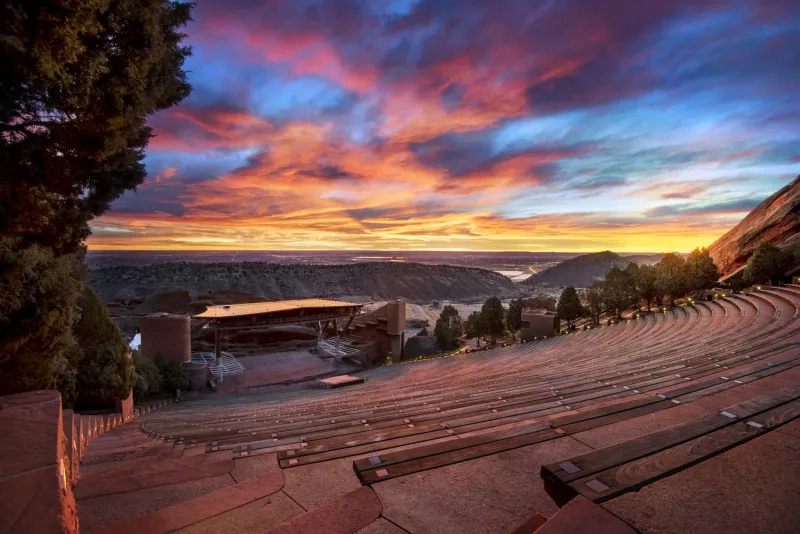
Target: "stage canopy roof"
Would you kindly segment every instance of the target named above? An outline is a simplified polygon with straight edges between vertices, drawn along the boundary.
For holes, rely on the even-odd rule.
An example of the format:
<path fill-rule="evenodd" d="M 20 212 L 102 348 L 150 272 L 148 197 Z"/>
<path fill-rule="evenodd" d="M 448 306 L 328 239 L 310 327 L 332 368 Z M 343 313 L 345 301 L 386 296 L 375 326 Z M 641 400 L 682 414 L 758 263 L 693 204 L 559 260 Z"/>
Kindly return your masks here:
<path fill-rule="evenodd" d="M 339 313 L 357 311 L 365 304 L 323 299 L 301 299 L 295 300 L 210 306 L 203 312 L 194 317 L 214 320 L 229 319 L 241 317 L 279 315 L 284 316 L 291 315 L 298 316 L 323 314 L 327 312 Z"/>

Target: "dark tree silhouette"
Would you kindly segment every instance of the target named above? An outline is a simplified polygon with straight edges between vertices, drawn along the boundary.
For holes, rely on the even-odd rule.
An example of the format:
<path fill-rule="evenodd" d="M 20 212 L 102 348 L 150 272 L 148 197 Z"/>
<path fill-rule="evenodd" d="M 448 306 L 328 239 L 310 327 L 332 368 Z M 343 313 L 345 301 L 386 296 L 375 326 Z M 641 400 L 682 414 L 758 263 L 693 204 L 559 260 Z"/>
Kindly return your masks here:
<path fill-rule="evenodd" d="M 11 0 L 5 3 L 0 21 L 0 168 L 4 169 L 0 185 L 0 377 L 0 393 L 48 387 L 69 377 L 64 354 L 71 344 L 69 331 L 85 275 L 81 266 L 84 239 L 90 234 L 89 221 L 105 212 L 113 200 L 145 180 L 144 151 L 152 134 L 145 121 L 149 114 L 175 105 L 191 92 L 182 64 L 191 51 L 183 45 L 181 29 L 190 19 L 192 4 L 170 0 L 60 1 Z"/>

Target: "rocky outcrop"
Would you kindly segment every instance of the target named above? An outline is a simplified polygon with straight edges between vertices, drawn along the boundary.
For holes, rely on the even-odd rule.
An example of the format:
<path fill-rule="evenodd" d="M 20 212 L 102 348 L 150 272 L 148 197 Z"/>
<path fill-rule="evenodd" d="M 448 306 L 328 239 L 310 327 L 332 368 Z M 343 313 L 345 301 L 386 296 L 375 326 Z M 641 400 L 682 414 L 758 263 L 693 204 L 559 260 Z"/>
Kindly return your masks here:
<path fill-rule="evenodd" d="M 754 250 L 760 243 L 769 242 L 779 246 L 800 246 L 800 175 L 795 180 L 768 198 L 747 215 L 743 220 L 709 247 L 710 254 L 725 277 L 743 267 Z"/>
<path fill-rule="evenodd" d="M 260 297 L 272 299 L 289 299 L 323 297 L 331 298 L 357 296 L 381 300 L 403 298 L 414 301 L 481 299 L 491 296 L 510 296 L 518 294 L 518 288 L 509 278 L 488 270 L 454 266 L 380 262 L 343 265 L 329 265 L 275 264 L 255 262 L 235 263 L 172 263 L 135 267 L 121 266 L 95 270 L 90 273 L 90 283 L 100 298 L 106 302 L 143 300 L 156 293 L 186 289 L 194 301 L 211 292 L 228 291 L 244 292 Z M 154 299 L 149 299 L 147 310 L 157 307 Z M 177 298 L 182 295 L 176 292 L 167 295 Z"/>
<path fill-rule="evenodd" d="M 605 251 L 596 253 L 585 254 L 565 261 L 555 266 L 538 273 L 526 280 L 526 285 L 543 285 L 559 287 L 571 285 L 575 287 L 587 287 L 597 280 L 604 278 L 609 269 L 615 266 L 623 268 L 630 262 L 624 258 L 610 251 Z"/>

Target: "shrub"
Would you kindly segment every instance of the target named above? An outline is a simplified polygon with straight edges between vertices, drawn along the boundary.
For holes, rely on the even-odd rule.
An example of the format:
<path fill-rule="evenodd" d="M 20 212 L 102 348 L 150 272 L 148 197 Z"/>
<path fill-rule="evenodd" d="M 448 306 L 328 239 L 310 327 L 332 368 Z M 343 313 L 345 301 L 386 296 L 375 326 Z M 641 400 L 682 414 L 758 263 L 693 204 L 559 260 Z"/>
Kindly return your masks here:
<path fill-rule="evenodd" d="M 134 399 L 137 402 L 145 399 L 153 395 L 160 393 L 162 385 L 162 378 L 161 373 L 154 362 L 142 356 L 138 351 L 133 351 L 133 360 L 135 372 Z"/>
<path fill-rule="evenodd" d="M 178 389 L 185 390 L 188 386 L 189 382 L 184 373 L 182 364 L 174 360 L 168 360 L 160 353 L 156 355 L 155 364 L 159 371 L 162 379 L 161 384 L 161 392 L 173 394 Z"/>

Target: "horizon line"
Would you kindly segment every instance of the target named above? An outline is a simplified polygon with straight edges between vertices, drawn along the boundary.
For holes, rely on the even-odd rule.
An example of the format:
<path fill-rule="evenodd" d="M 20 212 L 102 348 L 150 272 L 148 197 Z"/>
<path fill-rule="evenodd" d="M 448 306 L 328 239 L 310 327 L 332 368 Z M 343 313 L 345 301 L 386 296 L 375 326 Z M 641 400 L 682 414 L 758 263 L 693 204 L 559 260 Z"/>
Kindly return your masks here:
<path fill-rule="evenodd" d="M 301 252 L 305 253 L 324 252 L 331 252 L 352 253 L 356 252 L 371 253 L 398 253 L 423 252 L 479 253 L 506 254 L 511 253 L 540 254 L 584 254 L 604 252 L 610 252 L 618 254 L 643 254 L 648 255 L 674 253 L 687 254 L 687 251 L 641 251 L 601 249 L 581 250 L 494 250 L 472 249 L 348 249 L 337 248 L 333 249 L 258 249 L 241 248 L 237 249 L 217 248 L 184 249 L 164 248 L 116 248 L 93 247 L 87 248 L 87 252 L 161 252 L 182 253 L 205 252 L 227 252 L 231 253 L 246 252 L 280 253 Z"/>

